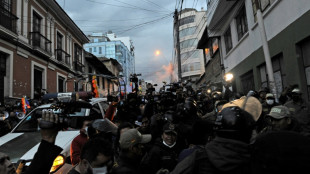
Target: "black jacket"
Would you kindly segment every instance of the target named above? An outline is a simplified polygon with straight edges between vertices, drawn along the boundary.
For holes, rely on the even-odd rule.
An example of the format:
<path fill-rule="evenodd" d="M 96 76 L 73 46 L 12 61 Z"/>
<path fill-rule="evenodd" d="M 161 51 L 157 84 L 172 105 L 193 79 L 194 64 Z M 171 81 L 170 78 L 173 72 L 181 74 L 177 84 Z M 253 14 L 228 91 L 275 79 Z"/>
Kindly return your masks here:
<path fill-rule="evenodd" d="M 215 139 L 206 145 L 206 148 L 197 150 L 178 164 L 175 168 L 170 174 L 222 174 L 226 173 L 233 174 L 245 174 L 249 173 L 250 169 L 250 149 L 248 144 L 236 140 L 217 137 Z"/>
<path fill-rule="evenodd" d="M 138 174 L 139 172 L 139 168 L 140 160 L 138 159 L 134 159 L 128 158 L 125 154 L 121 152 L 114 165 L 111 173 L 114 174 Z"/>
<path fill-rule="evenodd" d="M 54 159 L 57 157 L 62 150 L 63 149 L 53 144 L 46 141 L 42 140 L 38 149 L 29 167 L 26 171 L 25 174 L 49 174 L 49 172 L 53 164 Z"/>
<path fill-rule="evenodd" d="M 177 164 L 178 160 L 178 156 L 180 152 L 180 150 L 176 143 L 175 147 L 170 148 L 166 146 L 163 144 L 162 140 L 158 140 L 150 150 L 145 156 L 142 161 L 141 165 L 141 169 L 142 173 L 153 174 L 155 174 L 159 169 L 164 168 L 169 170 L 170 171 L 174 169 L 174 168 Z"/>

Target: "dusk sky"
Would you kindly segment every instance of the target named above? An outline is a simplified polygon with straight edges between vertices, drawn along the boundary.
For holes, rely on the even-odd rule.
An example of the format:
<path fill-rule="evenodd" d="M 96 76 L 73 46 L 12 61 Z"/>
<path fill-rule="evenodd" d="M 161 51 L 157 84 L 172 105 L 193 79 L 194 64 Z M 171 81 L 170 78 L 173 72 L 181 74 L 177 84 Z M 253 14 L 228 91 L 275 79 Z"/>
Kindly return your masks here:
<path fill-rule="evenodd" d="M 135 67 L 136 73 L 141 73 L 143 77 L 139 77 L 148 82 L 157 83 L 160 87 L 163 81 L 169 82 L 171 67 L 168 62 L 172 61 L 173 51 L 173 15 L 175 8 L 180 9 L 181 0 L 56 0 L 59 4 L 87 36 L 93 32 L 101 32 L 105 33 L 110 30 L 115 33 L 117 37 L 130 37 L 135 48 Z M 200 11 L 202 6 L 206 10 L 206 0 L 184 0 L 183 2 L 182 9 L 187 8 L 195 8 Z M 160 50 L 160 54 L 156 55 L 156 50 Z"/>

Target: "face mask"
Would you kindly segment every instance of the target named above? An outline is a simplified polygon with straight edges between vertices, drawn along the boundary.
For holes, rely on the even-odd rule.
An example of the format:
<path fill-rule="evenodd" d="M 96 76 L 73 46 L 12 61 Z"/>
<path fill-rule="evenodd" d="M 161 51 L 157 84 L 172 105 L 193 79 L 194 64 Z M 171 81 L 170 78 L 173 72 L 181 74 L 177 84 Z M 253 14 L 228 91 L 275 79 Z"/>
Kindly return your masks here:
<path fill-rule="evenodd" d="M 107 168 L 105 165 L 104 167 L 98 168 L 93 168 L 93 174 L 106 174 L 107 172 Z"/>
<path fill-rule="evenodd" d="M 274 104 L 274 100 L 270 99 L 272 100 L 268 99 L 267 98 L 266 103 L 269 105 L 273 105 Z"/>
<path fill-rule="evenodd" d="M 88 137 L 88 126 L 83 129 L 85 129 L 85 133 Z"/>

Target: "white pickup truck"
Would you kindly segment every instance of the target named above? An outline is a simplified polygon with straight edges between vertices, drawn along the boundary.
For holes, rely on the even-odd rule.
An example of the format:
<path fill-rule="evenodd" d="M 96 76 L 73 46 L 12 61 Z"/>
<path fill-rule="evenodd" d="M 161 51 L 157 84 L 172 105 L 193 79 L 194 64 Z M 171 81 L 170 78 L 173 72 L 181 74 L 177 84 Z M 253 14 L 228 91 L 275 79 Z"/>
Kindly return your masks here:
<path fill-rule="evenodd" d="M 38 148 L 41 141 L 40 129 L 38 125 L 38 111 L 51 108 L 51 104 L 46 104 L 38 107 L 25 116 L 11 132 L 1 137 L 0 138 L 0 151 L 7 154 L 10 158 L 13 164 L 18 165 L 22 160 L 26 161 L 25 168 L 30 165 L 32 159 Z M 57 136 L 55 144 L 64 149 L 61 153 L 56 159 L 51 169 L 51 173 L 54 173 L 66 163 L 70 163 L 70 146 L 72 141 L 79 133 L 79 129 L 72 129 L 68 128 L 70 129 L 59 131 Z M 94 112 L 101 114 L 103 119 L 105 112 L 108 107 L 107 98 L 93 98 L 88 102 L 93 106 L 90 108 L 80 108 L 75 111 L 67 116 L 72 117 L 83 117 L 91 115 L 93 111 Z M 62 111 L 56 110 L 52 110 L 55 112 L 60 112 Z"/>

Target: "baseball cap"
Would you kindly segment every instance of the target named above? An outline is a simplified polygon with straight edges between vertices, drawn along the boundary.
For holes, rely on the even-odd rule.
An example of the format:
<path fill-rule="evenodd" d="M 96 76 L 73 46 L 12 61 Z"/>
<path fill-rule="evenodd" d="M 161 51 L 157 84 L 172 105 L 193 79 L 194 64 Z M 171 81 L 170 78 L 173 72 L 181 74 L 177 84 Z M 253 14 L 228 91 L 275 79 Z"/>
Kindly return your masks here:
<path fill-rule="evenodd" d="M 137 129 L 129 129 L 121 134 L 119 142 L 120 144 L 120 148 L 123 149 L 128 149 L 133 146 L 137 144 L 144 144 L 150 142 L 152 137 L 151 138 L 151 134 L 146 134 L 142 135 Z"/>
<path fill-rule="evenodd" d="M 163 132 L 166 133 L 175 133 L 173 134 L 177 135 L 177 133 L 175 125 L 171 123 L 166 123 L 163 127 Z"/>
<path fill-rule="evenodd" d="M 276 106 L 272 107 L 271 111 L 270 112 L 267 116 L 270 116 L 276 119 L 281 119 L 285 117 L 289 117 L 290 116 L 290 112 L 288 108 L 286 106 L 280 105 L 281 106 Z"/>
<path fill-rule="evenodd" d="M 274 98 L 274 95 L 271 93 L 267 93 L 266 96 L 266 98 Z"/>
<path fill-rule="evenodd" d="M 294 93 L 301 94 L 301 90 L 298 88 L 294 88 L 292 91 L 292 93 Z"/>
<path fill-rule="evenodd" d="M 118 129 L 116 125 L 108 119 L 106 118 L 102 119 L 97 119 L 92 123 L 92 127 L 100 131 L 100 132 L 111 133 L 114 135 L 118 134 L 117 133 L 117 129 Z"/>

